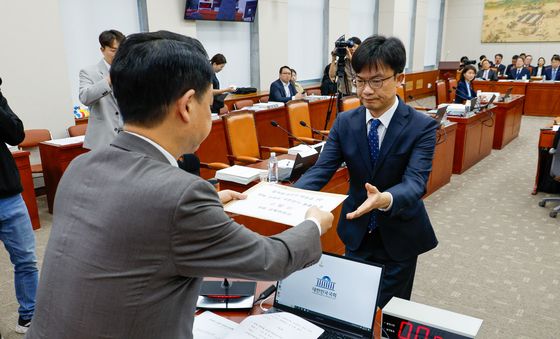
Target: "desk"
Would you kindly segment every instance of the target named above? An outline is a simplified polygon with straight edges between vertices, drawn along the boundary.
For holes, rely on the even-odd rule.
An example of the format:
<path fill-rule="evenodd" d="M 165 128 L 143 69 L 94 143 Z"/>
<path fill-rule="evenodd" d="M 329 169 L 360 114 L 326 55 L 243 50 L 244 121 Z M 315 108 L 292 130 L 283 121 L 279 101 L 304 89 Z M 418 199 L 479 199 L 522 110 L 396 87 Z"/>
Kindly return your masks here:
<path fill-rule="evenodd" d="M 58 145 L 48 141 L 39 143 L 39 147 L 46 189 L 47 200 L 49 213 L 52 214 L 55 195 L 58 184 L 65 170 L 73 159 L 79 155 L 88 152 L 89 150 L 82 147 L 83 142 L 81 142 L 65 145 Z"/>
<path fill-rule="evenodd" d="M 556 131 L 555 133 L 551 128 L 544 128 L 540 130 L 538 149 L 538 159 L 534 187 L 532 192 L 533 196 L 539 192 L 554 193 L 560 193 L 560 183 L 553 180 L 550 176 L 550 171 L 552 160 L 552 156 L 548 152 L 551 147 L 553 147 L 553 142 Z"/>
<path fill-rule="evenodd" d="M 251 315 L 256 315 L 264 313 L 258 304 L 249 311 L 211 311 L 220 316 L 221 316 L 238 323 L 242 322 L 246 318 Z M 382 311 L 378 308 L 375 319 L 374 334 L 374 339 L 381 339 L 381 329 Z M 255 294 L 256 297 L 262 293 L 269 286 L 277 282 L 258 281 L 257 284 Z M 264 308 L 268 309 L 273 306 L 274 294 L 272 294 L 268 300 L 262 304 Z M 204 312 L 204 311 L 198 309 L 195 315 L 198 315 Z M 205 278 L 205 280 L 220 280 L 222 279 L 210 278 Z M 236 281 L 234 280 L 230 279 L 230 281 Z"/>
<path fill-rule="evenodd" d="M 19 172 L 21 182 L 23 189 L 22 196 L 27 208 L 31 221 L 34 230 L 40 228 L 40 222 L 37 205 L 29 157 L 30 152 L 26 151 L 13 151 L 12 154 Z"/>
<path fill-rule="evenodd" d="M 232 215 L 232 218 L 237 222 L 262 235 L 268 236 L 280 233 L 292 226 L 276 223 L 247 216 L 237 215 Z M 333 225 L 321 238 L 321 243 L 323 251 L 342 255 L 344 252 L 344 245 L 337 235 L 336 225 L 340 216 L 342 205 L 340 205 L 332 212 L 334 216 Z M 320 191 L 332 193 L 346 194 L 349 187 L 348 183 L 349 179 L 347 168 L 340 168 L 334 175 L 324 188 Z M 220 181 L 220 189 L 229 189 L 240 192 L 246 191 L 257 182 L 246 185 L 242 185 L 227 181 Z M 267 169 L 267 161 L 251 165 L 251 167 Z M 282 155 L 278 159 L 289 158 L 293 159 L 295 156 L 287 155 Z"/>
<path fill-rule="evenodd" d="M 451 181 L 453 165 L 453 157 L 455 146 L 457 123 L 449 123 L 444 127 L 437 130 L 437 140 L 438 144 L 436 144 L 432 165 L 432 170 L 429 177 L 424 198 L 428 196 Z"/>
<path fill-rule="evenodd" d="M 497 106 L 491 110 L 494 114 L 494 120 L 495 128 L 493 142 L 493 149 L 501 149 L 518 136 L 521 124 L 521 120 L 525 96 L 521 95 L 512 95 L 512 99 L 505 102 L 493 102 Z"/>
<path fill-rule="evenodd" d="M 454 174 L 460 174 L 468 169 L 490 154 L 492 148 L 495 125 L 490 114 L 490 110 L 486 110 L 469 117 L 448 117 L 448 120 L 457 123 L 457 133 L 454 152 L 453 171 Z"/>
<path fill-rule="evenodd" d="M 477 80 L 473 80 L 473 89 L 476 91 L 480 90 L 484 92 L 498 92 L 504 94 L 508 88 L 512 87 L 512 94 L 516 94 L 525 95 L 528 82 L 520 81 L 497 81 Z"/>
<path fill-rule="evenodd" d="M 560 116 L 560 83 L 552 82 L 532 82 L 527 85 L 526 92 L 526 96 L 524 108 L 524 114 L 534 116 Z"/>

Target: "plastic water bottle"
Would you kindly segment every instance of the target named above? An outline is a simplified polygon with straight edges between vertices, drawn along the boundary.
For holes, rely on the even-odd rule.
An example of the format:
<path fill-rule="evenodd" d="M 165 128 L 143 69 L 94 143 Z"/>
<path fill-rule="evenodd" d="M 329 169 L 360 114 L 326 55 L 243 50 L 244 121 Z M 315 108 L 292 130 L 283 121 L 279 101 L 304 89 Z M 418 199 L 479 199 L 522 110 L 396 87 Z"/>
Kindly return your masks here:
<path fill-rule="evenodd" d="M 278 160 L 277 160 L 275 152 L 270 152 L 270 157 L 268 161 L 268 182 L 271 183 L 277 183 L 278 181 Z"/>

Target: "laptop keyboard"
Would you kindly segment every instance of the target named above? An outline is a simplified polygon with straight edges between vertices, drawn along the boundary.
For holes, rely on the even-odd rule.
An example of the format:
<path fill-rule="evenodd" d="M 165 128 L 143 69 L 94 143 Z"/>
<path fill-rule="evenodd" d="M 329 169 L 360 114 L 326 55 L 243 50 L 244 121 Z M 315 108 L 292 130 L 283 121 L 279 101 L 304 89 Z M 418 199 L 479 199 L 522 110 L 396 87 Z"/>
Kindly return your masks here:
<path fill-rule="evenodd" d="M 321 336 L 320 335 L 319 339 L 354 339 L 357 337 L 349 336 L 345 335 L 338 332 L 336 332 L 332 330 L 325 329 L 325 330 Z"/>

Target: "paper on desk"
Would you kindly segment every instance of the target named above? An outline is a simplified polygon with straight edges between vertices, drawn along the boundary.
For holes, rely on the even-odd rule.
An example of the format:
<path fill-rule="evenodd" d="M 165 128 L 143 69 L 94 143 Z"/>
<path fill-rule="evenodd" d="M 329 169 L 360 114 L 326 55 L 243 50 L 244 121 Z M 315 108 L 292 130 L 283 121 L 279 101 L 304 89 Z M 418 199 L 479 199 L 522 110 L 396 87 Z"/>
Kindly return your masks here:
<path fill-rule="evenodd" d="M 560 125 L 553 125 L 552 127 L 552 131 L 556 131 L 555 132 L 559 130 L 560 126 Z"/>
<path fill-rule="evenodd" d="M 208 311 L 207 311 L 199 315 L 194 318 L 193 331 L 193 339 L 220 339 L 224 338 L 239 326 L 237 323 Z"/>
<path fill-rule="evenodd" d="M 68 145 L 82 142 L 84 141 L 84 137 L 83 135 L 81 136 L 71 137 L 67 138 L 55 139 L 47 141 L 47 143 L 48 143 L 61 146 L 64 145 Z"/>
<path fill-rule="evenodd" d="M 348 197 L 345 195 L 304 190 L 276 184 L 261 182 L 244 192 L 248 197 L 243 200 L 238 200 L 232 201 L 224 206 L 225 211 L 271 221 L 292 226 L 300 224 L 305 218 L 305 214 L 309 207 L 316 206 L 321 209 L 327 211 L 332 211 Z"/>
<path fill-rule="evenodd" d="M 278 312 L 280 313 L 263 314 L 248 317 L 241 323 L 237 329 L 229 334 L 226 339 L 268 338 L 273 339 L 291 339 L 295 338 L 302 339 L 317 339 L 324 331 L 324 330 L 304 319 L 290 313 L 284 312 Z"/>

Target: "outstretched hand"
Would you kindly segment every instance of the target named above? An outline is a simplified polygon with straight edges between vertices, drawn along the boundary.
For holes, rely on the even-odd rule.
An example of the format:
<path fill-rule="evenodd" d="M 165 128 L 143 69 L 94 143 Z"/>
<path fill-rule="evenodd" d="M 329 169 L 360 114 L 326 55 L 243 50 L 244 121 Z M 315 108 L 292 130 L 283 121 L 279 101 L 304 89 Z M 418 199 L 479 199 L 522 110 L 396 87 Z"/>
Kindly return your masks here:
<path fill-rule="evenodd" d="M 387 208 L 390 203 L 390 199 L 389 194 L 384 192 L 380 192 L 376 187 L 366 182 L 365 187 L 367 194 L 367 199 L 354 211 L 350 213 L 347 213 L 346 218 L 349 219 L 353 219 L 358 218 L 367 213 L 375 209 L 383 208 Z"/>

